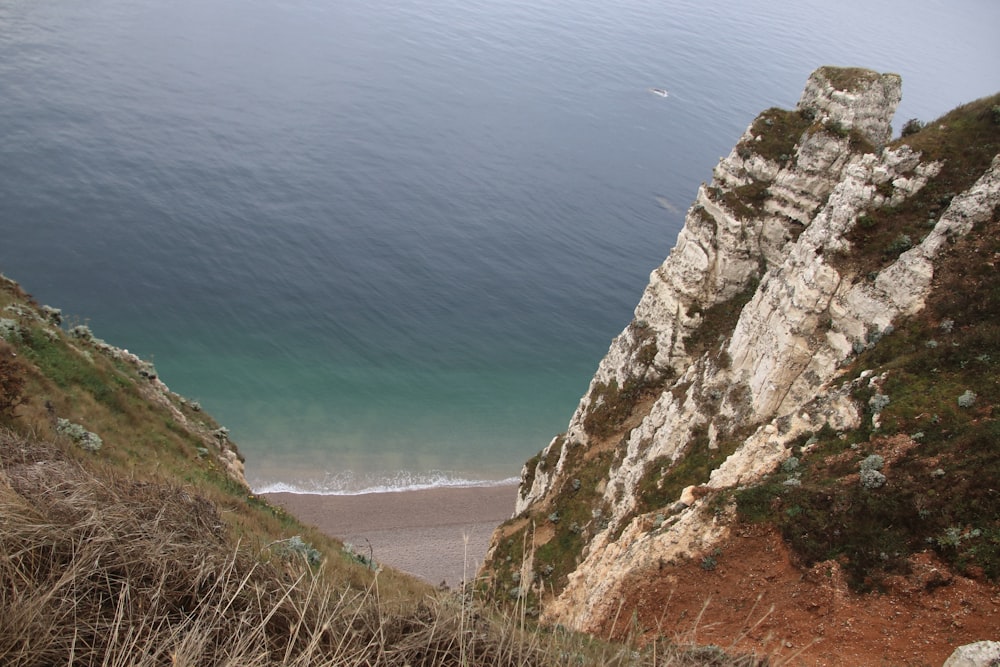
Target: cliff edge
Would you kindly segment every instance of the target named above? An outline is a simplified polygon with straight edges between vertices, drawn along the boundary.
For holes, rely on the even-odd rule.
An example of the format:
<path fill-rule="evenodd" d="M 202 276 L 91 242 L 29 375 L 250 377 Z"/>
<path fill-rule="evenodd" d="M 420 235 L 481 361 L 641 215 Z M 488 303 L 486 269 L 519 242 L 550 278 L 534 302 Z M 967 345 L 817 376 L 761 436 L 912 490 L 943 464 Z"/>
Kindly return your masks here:
<path fill-rule="evenodd" d="M 632 321 L 612 343 L 564 433 L 524 466 L 515 516 L 496 531 L 483 573 L 497 599 L 528 599 L 545 622 L 601 634 L 678 632 L 684 625 L 674 617 L 702 587 L 694 611 L 712 594 L 737 595 L 719 586 L 732 554 L 761 563 L 783 561 L 799 580 L 822 565 L 845 585 L 841 597 L 891 592 L 931 569 L 981 583 L 990 607 L 975 610 L 998 628 L 995 582 L 1000 573 L 1000 479 L 997 415 L 1000 296 L 996 270 L 1000 177 L 1000 95 L 973 102 L 928 125 L 907 123 L 905 136 L 891 142 L 891 121 L 902 93 L 899 75 L 823 66 L 811 75 L 795 110 L 769 109 L 757 117 L 698 192 L 671 254 L 651 275 Z M 738 577 L 725 585 L 745 588 L 742 617 L 752 616 L 753 597 L 768 592 Z M 809 613 L 815 623 L 834 623 L 837 605 L 819 605 Z M 751 641 L 753 620 L 718 643 Z M 741 539 L 768 552 L 736 549 Z"/>

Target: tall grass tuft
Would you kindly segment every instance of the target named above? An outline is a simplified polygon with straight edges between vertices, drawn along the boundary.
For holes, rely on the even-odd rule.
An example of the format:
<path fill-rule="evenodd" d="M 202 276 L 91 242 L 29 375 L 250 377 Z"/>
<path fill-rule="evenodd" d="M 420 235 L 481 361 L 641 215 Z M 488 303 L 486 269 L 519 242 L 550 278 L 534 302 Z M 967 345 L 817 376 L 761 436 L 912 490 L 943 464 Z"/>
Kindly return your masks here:
<path fill-rule="evenodd" d="M 221 665 L 233 667 L 355 665 L 395 667 L 489 665 L 509 666 L 591 664 L 669 665 L 707 664 L 653 656 L 616 645 L 596 645 L 578 635 L 526 627 L 525 614 L 501 616 L 476 603 L 467 589 L 460 594 L 442 592 L 422 599 L 383 598 L 379 590 L 380 575 L 369 576 L 367 586 L 352 585 L 338 569 L 314 565 L 299 551 L 237 541 L 214 503 L 179 486 L 123 474 L 119 469 L 78 461 L 59 448 L 0 430 L 0 664 L 15 666 L 83 665 L 96 667 Z"/>
<path fill-rule="evenodd" d="M 473 649 L 461 640 L 464 618 L 432 601 L 393 611 L 379 600 L 376 578 L 367 591 L 336 584 L 299 556 L 233 543 L 215 506 L 181 488 L 112 474 L 96 475 L 66 457 L 55 447 L 39 446 L 4 433 L 0 451 L 0 665 L 192 665 L 459 664 L 462 652 Z M 476 653 L 498 649 L 487 642 L 476 642 Z"/>

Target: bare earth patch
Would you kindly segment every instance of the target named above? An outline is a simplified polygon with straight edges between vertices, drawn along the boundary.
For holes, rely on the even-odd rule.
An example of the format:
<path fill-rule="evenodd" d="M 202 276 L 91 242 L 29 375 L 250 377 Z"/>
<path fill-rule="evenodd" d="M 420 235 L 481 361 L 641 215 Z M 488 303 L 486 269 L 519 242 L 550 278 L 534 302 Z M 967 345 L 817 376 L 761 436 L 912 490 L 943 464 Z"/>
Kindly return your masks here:
<path fill-rule="evenodd" d="M 955 575 L 929 553 L 918 554 L 911 559 L 911 574 L 888 578 L 886 594 L 853 594 L 837 563 L 830 560 L 805 571 L 796 566 L 787 547 L 773 529 L 758 525 L 738 526 L 731 541 L 704 561 L 700 557 L 647 572 L 624 588 L 628 591 L 617 619 L 609 621 L 602 633 L 620 638 L 638 630 L 647 641 L 659 636 L 771 656 L 779 664 L 817 666 L 940 666 L 958 645 L 985 639 L 996 640 L 1000 622 L 1000 586 Z"/>

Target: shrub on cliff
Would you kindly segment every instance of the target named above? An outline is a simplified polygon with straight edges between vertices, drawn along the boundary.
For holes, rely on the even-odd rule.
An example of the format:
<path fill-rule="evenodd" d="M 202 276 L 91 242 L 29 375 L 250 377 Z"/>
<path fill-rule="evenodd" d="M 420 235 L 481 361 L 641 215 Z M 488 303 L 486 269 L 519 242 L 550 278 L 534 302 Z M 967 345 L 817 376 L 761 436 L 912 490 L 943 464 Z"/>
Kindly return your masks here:
<path fill-rule="evenodd" d="M 86 451 L 95 452 L 99 450 L 103 444 L 102 439 L 96 434 L 87 430 L 82 426 L 63 418 L 58 418 L 56 430 L 61 434 L 66 436 Z"/>
<path fill-rule="evenodd" d="M 24 394 L 25 387 L 24 366 L 17 360 L 15 351 L 4 341 L 0 341 L 0 420 L 10 419 L 15 409 L 27 400 Z"/>
<path fill-rule="evenodd" d="M 924 127 L 924 123 L 916 118 L 910 118 L 903 126 L 901 130 L 901 137 L 907 137 L 913 135 L 921 131 Z"/>

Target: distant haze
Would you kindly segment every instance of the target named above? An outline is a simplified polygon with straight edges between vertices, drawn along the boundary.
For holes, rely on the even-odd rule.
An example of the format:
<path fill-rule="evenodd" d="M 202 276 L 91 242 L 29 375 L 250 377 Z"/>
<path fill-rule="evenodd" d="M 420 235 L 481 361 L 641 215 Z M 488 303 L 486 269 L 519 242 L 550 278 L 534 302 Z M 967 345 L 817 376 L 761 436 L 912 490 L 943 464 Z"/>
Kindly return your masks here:
<path fill-rule="evenodd" d="M 758 112 L 770 106 L 793 107 L 810 71 L 823 64 L 870 67 L 903 75 L 904 97 L 895 126 L 914 116 L 928 121 L 959 104 L 1000 90 L 1000 4 L 991 2 L 740 2 L 727 14 L 695 2 L 564 0 L 560 2 L 457 0 L 96 0 L 85 3 L 58 1 L 0 3 L 0 270 L 105 339 L 153 361 L 169 387 L 199 402 L 229 428 L 248 459 L 248 475 L 255 487 L 338 491 L 491 481 L 517 476 L 522 463 L 564 428 L 610 340 L 627 324 L 650 271 L 669 253 L 696 190 Z"/>

